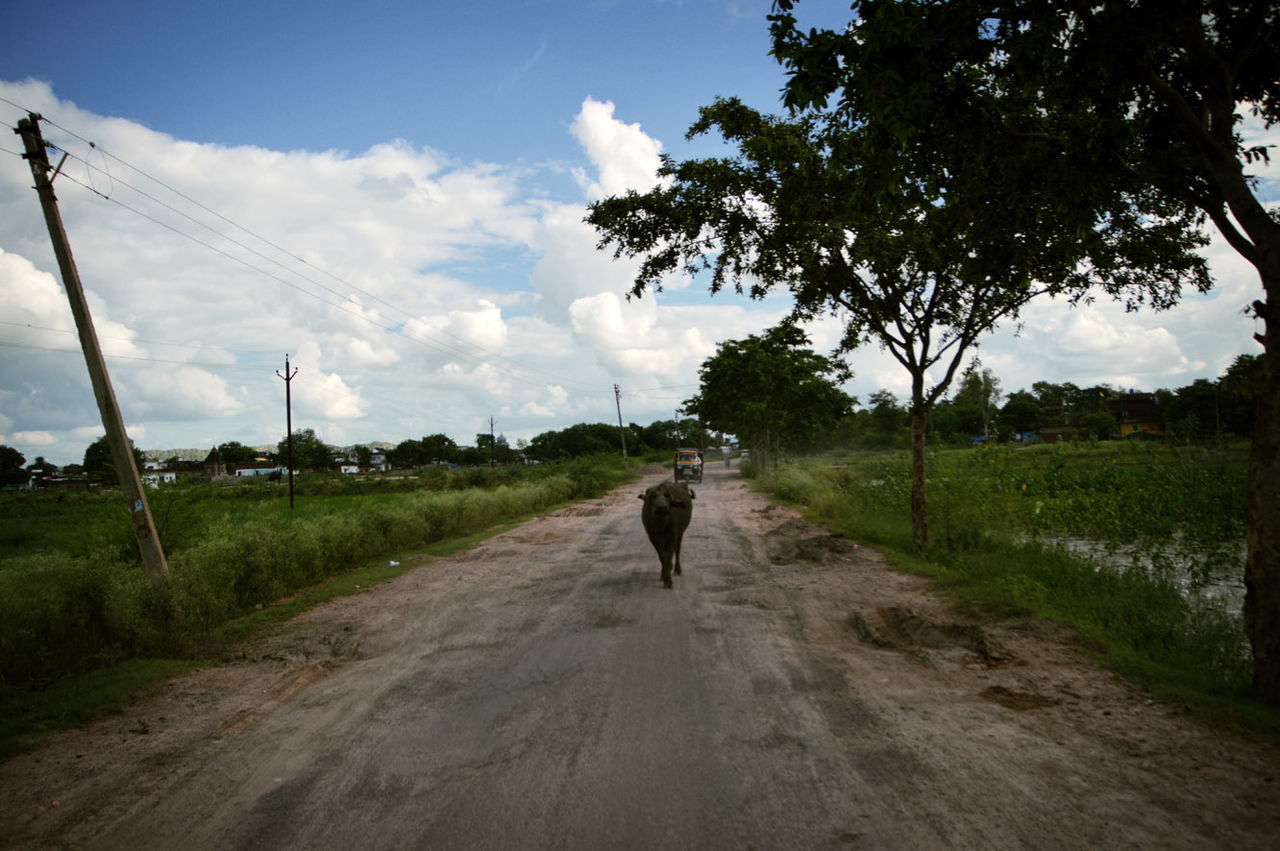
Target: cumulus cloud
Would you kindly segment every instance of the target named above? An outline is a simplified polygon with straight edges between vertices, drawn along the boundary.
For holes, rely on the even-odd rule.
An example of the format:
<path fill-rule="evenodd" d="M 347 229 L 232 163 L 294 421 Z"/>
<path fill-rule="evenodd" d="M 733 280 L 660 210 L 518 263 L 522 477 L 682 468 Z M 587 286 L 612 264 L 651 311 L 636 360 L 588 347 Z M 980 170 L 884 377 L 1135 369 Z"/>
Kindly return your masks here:
<path fill-rule="evenodd" d="M 583 99 L 565 138 L 580 147 L 569 166 L 579 181 L 565 189 L 562 168 L 471 162 L 432 147 L 391 139 L 362 151 L 283 151 L 187 141 L 124 119 L 96 115 L 57 97 L 47 83 L 0 83 L 0 94 L 75 131 L 79 139 L 48 124 L 46 136 L 71 154 L 57 184 L 60 206 L 120 402 L 134 440 L 154 449 L 204 447 L 226 440 L 273 446 L 284 434 L 283 356 L 300 369 L 292 388 L 295 428 L 313 428 L 329 442 L 393 441 L 442 431 L 464 444 L 486 430 L 489 416 L 511 440 L 582 422 L 615 418 L 613 384 L 622 384 L 630 421 L 661 419 L 696 389 L 698 367 L 721 341 L 761 332 L 787 313 L 787 297 L 754 303 L 727 292 L 713 299 L 674 280 L 666 292 L 627 300 L 636 265 L 597 250 L 598 234 L 583 222 L 587 200 L 654 186 L 663 145 L 608 100 Z M 1129 314 L 1101 303 L 1086 313 L 1048 302 L 1029 309 L 1021 338 L 1005 330 L 983 340 L 981 353 L 1009 390 L 1037 380 L 1179 385 L 1220 370 L 1249 346 L 1254 324 L 1240 310 L 1260 292 L 1256 274 L 1219 240 L 1210 248 L 1219 286 L 1168 314 Z M 103 431 L 28 170 L 15 158 L 0 174 L 0 427 L 18 451 L 69 464 Z M 873 347 L 853 355 L 855 393 L 905 388 L 905 371 Z M 837 319 L 813 323 L 814 348 L 824 350 L 840 338 Z"/>
<path fill-rule="evenodd" d="M 610 101 L 598 101 L 588 96 L 570 127 L 571 132 L 580 143 L 595 168 L 595 176 L 580 168 L 575 175 L 588 196 L 594 199 L 623 194 L 630 188 L 643 193 L 656 185 L 662 147 L 660 142 L 645 134 L 638 123 L 627 124 L 614 118 L 615 105 Z"/>
<path fill-rule="evenodd" d="M 139 411 L 161 420 L 215 419 L 235 415 L 245 410 L 245 402 L 233 394 L 225 379 L 200 368 L 179 366 L 166 369 L 146 370 L 127 383 L 131 391 L 130 398 L 137 404 Z"/>
<path fill-rule="evenodd" d="M 9 436 L 8 440 L 16 443 L 20 443 L 26 446 L 38 448 L 56 445 L 58 439 L 49 432 L 41 431 L 29 431 L 25 432 L 18 432 Z"/>
<path fill-rule="evenodd" d="M 326 420 L 338 420 L 358 418 L 364 415 L 365 405 L 360 393 L 348 385 L 339 373 L 325 372 L 321 366 L 323 359 L 319 346 L 311 341 L 299 347 L 296 364 L 300 364 L 291 382 L 292 398 L 302 415 L 311 414 Z"/>

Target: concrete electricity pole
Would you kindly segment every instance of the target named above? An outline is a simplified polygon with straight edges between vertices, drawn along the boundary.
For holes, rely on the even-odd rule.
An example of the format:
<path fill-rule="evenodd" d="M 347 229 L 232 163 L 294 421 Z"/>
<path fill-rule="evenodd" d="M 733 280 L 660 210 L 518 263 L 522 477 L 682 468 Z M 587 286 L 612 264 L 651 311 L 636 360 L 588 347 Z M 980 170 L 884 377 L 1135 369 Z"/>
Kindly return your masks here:
<path fill-rule="evenodd" d="M 49 173 L 53 170 L 47 158 L 46 147 L 39 128 L 40 115 L 29 112 L 29 117 L 20 121 L 15 132 L 21 136 L 26 150 L 24 158 L 28 160 L 77 328 L 106 435 L 109 450 L 128 504 L 132 525 L 143 563 L 153 584 L 160 583 L 167 574 L 167 564 L 140 478 L 136 463 L 88 308 L 84 293 L 61 220 Z"/>

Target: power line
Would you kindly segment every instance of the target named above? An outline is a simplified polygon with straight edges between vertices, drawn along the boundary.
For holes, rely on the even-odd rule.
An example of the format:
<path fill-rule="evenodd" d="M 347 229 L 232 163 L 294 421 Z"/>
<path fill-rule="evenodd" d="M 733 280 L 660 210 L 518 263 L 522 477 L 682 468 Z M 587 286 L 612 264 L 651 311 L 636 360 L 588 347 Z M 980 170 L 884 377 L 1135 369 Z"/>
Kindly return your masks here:
<path fill-rule="evenodd" d="M 86 144 L 104 156 L 108 157 L 226 223 L 292 259 L 329 277 L 346 287 L 386 306 L 412 320 L 418 319 L 412 313 L 367 291 L 327 270 L 310 263 L 302 257 L 244 226 L 157 178 L 73 131 L 47 118 L 43 118 L 46 122 Z M 354 300 L 287 267 L 261 253 L 239 242 L 133 186 L 121 180 L 121 184 L 205 228 L 308 281 L 340 297 Z M 87 169 L 101 171 L 110 179 L 116 180 L 111 174 L 91 163 L 87 159 L 60 148 L 70 157 L 84 164 Z M 446 331 L 439 332 L 489 355 L 495 355 Z M 92 187 L 85 187 L 99 195 L 105 196 Z"/>
<path fill-rule="evenodd" d="M 515 380 L 535 386 L 542 386 L 549 379 L 558 384 L 568 384 L 594 391 L 601 389 L 601 385 L 565 380 L 564 376 L 554 374 L 523 364 L 517 367 L 504 367 L 493 361 L 508 359 L 491 351 L 487 351 L 443 330 L 438 332 L 478 351 L 469 352 L 443 342 L 408 333 L 403 326 L 391 324 L 374 309 L 373 313 L 384 321 L 378 323 L 363 313 L 331 301 L 294 283 L 165 222 L 63 172 L 61 176 L 132 213 L 269 278 L 378 327 L 446 355 L 463 359 L 474 366 L 485 365 Z M 350 288 L 401 313 L 411 321 L 419 321 L 413 314 L 314 265 L 173 188 L 74 132 L 46 118 L 44 120 L 191 203 L 292 258 L 323 273 Z M 362 307 L 355 299 L 285 266 L 264 254 L 220 232 L 195 218 L 119 179 L 85 159 L 62 148 L 50 145 L 92 171 L 97 171 L 146 198 L 208 230 L 265 260 L 347 302 Z M 528 375 L 544 375 L 544 379 L 532 379 Z"/>
<path fill-rule="evenodd" d="M 487 366 L 515 380 L 534 386 L 541 386 L 544 381 L 527 378 L 476 355 L 460 350 L 445 343 L 409 333 L 401 326 L 379 322 L 343 303 L 331 301 L 292 282 L 239 257 L 131 206 L 114 197 L 110 197 L 64 172 L 61 176 L 109 202 L 197 244 L 327 305 L 342 311 L 387 332 L 392 333 L 444 355 L 455 357 L 469 362 L 475 366 Z M 565 382 L 562 376 L 553 376 L 558 383 L 576 384 L 580 387 L 598 388 L 594 385 L 577 382 Z M 330 288 L 325 287 L 329 292 L 340 295 Z"/>
<path fill-rule="evenodd" d="M 262 370 L 262 366 L 239 366 L 234 363 L 214 363 L 198 361 L 178 361 L 173 358 L 155 357 L 144 357 L 139 354 L 104 354 L 101 355 L 111 361 L 146 361 L 152 363 L 178 363 L 183 366 L 200 366 L 212 370 L 243 370 L 258 372 Z M 0 345 L 9 348 L 23 348 L 34 349 L 38 352 L 64 352 L 70 354 L 80 354 L 79 348 L 60 348 L 52 346 L 39 346 L 35 343 L 15 343 L 10 340 L 0 340 Z"/>
<path fill-rule="evenodd" d="M 481 353 L 463 351 L 441 342 L 419 338 L 405 332 L 403 328 L 379 324 L 363 314 L 346 309 L 195 237 L 125 204 L 92 186 L 63 174 L 72 182 L 107 200 L 111 201 L 135 214 L 296 290 L 362 319 L 382 329 L 431 348 L 442 354 L 455 356 L 471 362 L 473 366 L 486 365 L 518 381 L 536 386 L 544 382 L 529 380 L 490 361 L 497 358 L 506 359 L 494 352 L 485 350 L 442 329 L 437 331 Z M 417 321 L 418 317 L 314 264 L 234 221 L 103 148 L 80 134 L 42 115 L 41 120 L 67 134 L 192 204 L 291 258 L 404 315 L 411 321 Z M 121 184 L 150 200 L 324 290 L 359 305 L 354 299 L 284 266 L 277 261 L 197 220 L 193 217 L 121 180 Z M 114 183 L 117 179 L 104 169 L 63 148 L 47 143 L 48 148 L 61 151 L 69 157 L 84 164 L 88 171 L 100 171 Z M 597 385 L 578 382 L 566 382 L 563 377 L 522 365 L 518 368 L 527 373 L 545 375 L 562 384 L 576 384 L 581 388 L 599 389 Z M 0 95 L 0 100 L 30 114 L 30 110 Z"/>
<path fill-rule="evenodd" d="M 99 334 L 99 340 L 115 340 L 124 342 L 199 350 L 217 348 L 234 354 L 249 355 L 269 355 L 273 357 L 278 354 L 278 350 L 244 350 L 204 345 L 196 345 L 185 343 L 176 343 L 138 338 L 110 336 Z M 73 329 L 51 327 L 25 323 L 0 320 L 0 325 L 74 335 L 78 333 Z"/>

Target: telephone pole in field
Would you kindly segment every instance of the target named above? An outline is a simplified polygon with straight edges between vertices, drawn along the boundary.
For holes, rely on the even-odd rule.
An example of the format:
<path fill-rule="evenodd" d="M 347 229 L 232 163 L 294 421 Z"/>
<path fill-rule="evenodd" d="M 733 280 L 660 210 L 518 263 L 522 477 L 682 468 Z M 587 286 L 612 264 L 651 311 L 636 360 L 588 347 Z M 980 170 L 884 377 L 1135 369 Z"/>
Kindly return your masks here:
<path fill-rule="evenodd" d="M 30 112 L 27 118 L 20 120 L 15 132 L 21 136 L 26 150 L 23 158 L 28 160 L 78 332 L 106 435 L 109 450 L 128 504 L 132 525 L 143 563 L 153 584 L 162 581 L 167 574 L 167 564 L 140 478 L 137 465 L 108 373 L 54 195 L 50 173 L 53 169 L 49 162 L 39 125 L 40 115 Z"/>
<path fill-rule="evenodd" d="M 490 464 L 491 468 L 496 468 L 495 452 L 496 448 L 495 425 L 492 415 L 489 419 L 490 433 Z"/>
<path fill-rule="evenodd" d="M 620 389 L 619 385 L 615 383 L 614 387 L 615 393 L 615 398 L 618 414 L 618 418 L 623 458 L 624 458 L 624 468 L 629 473 L 629 461 L 626 444 L 625 431 L 620 406 Z"/>
<path fill-rule="evenodd" d="M 298 369 L 294 367 L 291 373 L 289 363 L 288 354 L 286 354 L 284 375 L 276 371 L 277 376 L 283 379 L 286 385 L 287 440 L 287 452 L 289 499 L 291 511 L 294 507 L 294 472 L 293 449 L 293 435 L 291 423 L 291 396 L 290 385 L 293 378 L 297 373 Z"/>

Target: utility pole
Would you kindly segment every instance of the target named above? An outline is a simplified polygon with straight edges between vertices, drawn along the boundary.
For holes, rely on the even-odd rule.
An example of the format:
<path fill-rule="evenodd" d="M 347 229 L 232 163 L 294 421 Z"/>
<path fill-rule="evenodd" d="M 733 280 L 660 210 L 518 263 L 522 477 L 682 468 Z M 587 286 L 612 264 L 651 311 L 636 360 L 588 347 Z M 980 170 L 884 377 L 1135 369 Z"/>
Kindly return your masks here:
<path fill-rule="evenodd" d="M 289 363 L 288 354 L 286 354 L 284 375 L 276 371 L 277 376 L 283 379 L 286 385 L 287 438 L 287 453 L 289 498 L 290 510 L 294 509 L 294 471 L 293 448 L 293 433 L 291 423 L 291 400 L 290 383 L 298 371 L 296 367 L 291 372 Z"/>
<path fill-rule="evenodd" d="M 625 435 L 625 428 L 624 430 L 620 406 L 620 387 L 615 382 L 614 386 L 616 403 L 617 407 L 619 427 L 624 465 L 625 470 L 629 473 L 629 461 L 626 444 Z"/>
<path fill-rule="evenodd" d="M 491 441 L 490 442 L 490 463 L 491 469 L 496 467 L 495 453 L 496 447 L 496 439 L 494 429 L 495 425 L 492 415 L 489 419 Z"/>
<path fill-rule="evenodd" d="M 46 146 L 39 128 L 40 115 L 30 112 L 28 118 L 20 120 L 15 132 L 21 136 L 26 150 L 23 158 L 28 160 L 75 321 L 106 435 L 108 445 L 122 489 L 127 499 L 132 525 L 143 563 L 153 585 L 161 582 L 167 576 L 167 564 L 141 481 L 137 465 L 108 373 L 57 205 L 49 172 L 53 170 L 46 155 Z"/>

